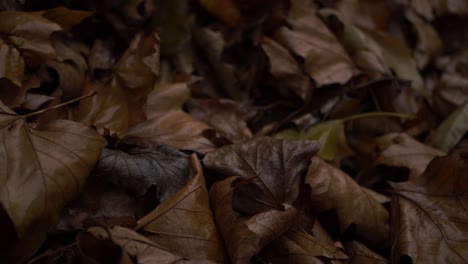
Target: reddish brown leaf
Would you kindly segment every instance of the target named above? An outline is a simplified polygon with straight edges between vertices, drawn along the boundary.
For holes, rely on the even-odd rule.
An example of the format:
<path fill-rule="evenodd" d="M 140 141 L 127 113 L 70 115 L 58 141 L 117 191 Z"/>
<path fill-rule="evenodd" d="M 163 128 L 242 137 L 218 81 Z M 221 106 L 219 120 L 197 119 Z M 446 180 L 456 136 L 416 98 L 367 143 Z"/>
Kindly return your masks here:
<path fill-rule="evenodd" d="M 203 261 L 203 260 L 221 263 L 226 261 L 223 243 L 218 233 L 211 210 L 208 194 L 203 173 L 200 162 L 196 156 L 192 154 L 191 163 L 193 178 L 184 188 L 160 205 L 153 211 L 138 221 L 140 227 L 147 238 L 160 245 L 186 258 Z"/>

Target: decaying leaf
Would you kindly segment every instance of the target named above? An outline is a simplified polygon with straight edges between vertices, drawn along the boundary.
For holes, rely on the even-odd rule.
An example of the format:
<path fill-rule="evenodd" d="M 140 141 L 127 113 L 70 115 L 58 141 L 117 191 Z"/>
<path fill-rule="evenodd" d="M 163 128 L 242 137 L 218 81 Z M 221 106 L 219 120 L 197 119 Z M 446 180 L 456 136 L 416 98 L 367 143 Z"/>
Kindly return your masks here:
<path fill-rule="evenodd" d="M 173 196 L 160 205 L 150 213 L 138 221 L 139 227 L 145 236 L 154 242 L 188 259 L 210 261 L 218 263 L 222 263 L 226 261 L 223 243 L 218 233 L 210 207 L 210 203 L 200 162 L 194 154 L 191 159 L 192 178 L 189 183 Z"/>
<path fill-rule="evenodd" d="M 467 162 L 456 156 L 447 156 L 441 158 L 437 158 L 432 161 L 422 175 L 407 182 L 393 184 L 395 189 L 394 200 L 392 204 L 393 210 L 392 233 L 393 239 L 392 261 L 399 261 L 403 255 L 410 258 L 412 263 L 468 263 L 468 243 L 466 239 L 468 230 L 468 213 L 466 209 L 468 202 L 468 180 L 466 176 Z"/>
<path fill-rule="evenodd" d="M 105 143 L 103 139 L 90 128 L 74 122 L 62 120 L 57 120 L 40 127 L 36 127 L 26 122 L 25 118 L 17 115 L 0 102 L 0 137 L 2 144 L 0 151 L 0 165 L 2 169 L 0 173 L 0 204 L 13 224 L 18 239 L 27 242 L 28 246 L 22 249 L 22 254 L 15 256 L 24 258 L 38 247 L 44 238 L 47 231 L 58 219 L 60 212 L 70 199 L 78 194 L 99 156 L 101 150 Z M 13 255 L 20 252 L 12 252 Z"/>
<path fill-rule="evenodd" d="M 95 172 L 117 185 L 122 187 L 134 195 L 141 196 L 145 194 L 152 185 L 156 186 L 157 190 L 157 197 L 161 202 L 172 196 L 182 188 L 189 181 L 189 160 L 187 155 L 177 150 L 164 146 L 162 146 L 154 150 L 133 149 L 127 153 L 122 151 L 109 149 L 106 148 L 102 151 L 100 159 L 95 168 Z"/>
<path fill-rule="evenodd" d="M 389 234 L 389 215 L 387 211 L 379 202 L 381 198 L 379 194 L 360 186 L 350 177 L 340 170 L 315 157 L 314 157 L 308 171 L 305 183 L 309 185 L 311 189 L 311 199 L 314 205 L 313 209 L 319 212 L 333 209 L 337 212 L 341 232 L 343 232 L 351 225 L 355 225 L 356 229 L 356 235 L 367 242 L 382 246 L 388 238 Z"/>

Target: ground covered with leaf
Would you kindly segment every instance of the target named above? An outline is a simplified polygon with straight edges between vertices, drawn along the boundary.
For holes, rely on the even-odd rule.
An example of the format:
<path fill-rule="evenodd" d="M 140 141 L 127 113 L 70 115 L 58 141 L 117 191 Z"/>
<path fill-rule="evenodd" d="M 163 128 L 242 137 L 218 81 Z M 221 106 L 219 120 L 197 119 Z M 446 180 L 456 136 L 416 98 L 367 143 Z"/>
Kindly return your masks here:
<path fill-rule="evenodd" d="M 259 263 L 468 263 L 468 2 L 464 0 L 224 0 L 126 0 L 112 1 L 44 0 L 0 0 L 0 15 L 0 263 Z"/>

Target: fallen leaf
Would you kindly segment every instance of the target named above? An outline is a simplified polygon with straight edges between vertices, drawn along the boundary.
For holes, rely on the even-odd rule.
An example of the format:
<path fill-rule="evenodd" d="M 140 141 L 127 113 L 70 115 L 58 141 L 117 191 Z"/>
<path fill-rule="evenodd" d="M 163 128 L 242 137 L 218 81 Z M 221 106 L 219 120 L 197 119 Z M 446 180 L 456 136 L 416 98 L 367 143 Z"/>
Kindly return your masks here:
<path fill-rule="evenodd" d="M 315 14 L 316 10 L 303 1 L 297 0 L 293 0 L 288 21 L 291 25 L 292 29 L 285 27 L 280 28 L 274 35 L 274 39 L 305 60 L 304 65 L 305 70 L 308 75 L 313 78 L 319 87 L 335 83 L 343 84 L 349 81 L 356 72 L 354 65 L 341 45 L 336 38 L 319 18 Z"/>
<path fill-rule="evenodd" d="M 349 264 L 386 264 L 390 263 L 389 261 L 378 254 L 374 252 L 359 241 L 354 240 L 354 241 L 345 242 L 344 246 L 346 251 L 350 257 Z"/>
<path fill-rule="evenodd" d="M 468 130 L 468 102 L 462 107 L 461 107 L 448 116 L 435 130 L 433 130 L 426 141 L 430 145 L 445 152 L 449 152 L 464 136 Z"/>
<path fill-rule="evenodd" d="M 128 153 L 118 150 L 114 150 L 106 148 L 102 151 L 100 158 L 94 169 L 97 174 L 101 175 L 118 186 L 122 187 L 135 196 L 143 196 L 152 185 L 156 186 L 157 190 L 157 197 L 161 202 L 169 198 L 181 189 L 189 181 L 189 160 L 186 154 L 166 146 L 162 146 L 154 150 L 132 149 Z"/>
<path fill-rule="evenodd" d="M 192 154 L 191 161 L 191 166 L 193 177 L 181 190 L 161 204 L 150 213 L 142 218 L 138 221 L 139 227 L 144 235 L 155 243 L 169 249 L 186 258 L 200 261 L 205 260 L 223 264 L 226 260 L 223 243 L 218 232 L 211 210 L 208 194 L 203 173 L 200 162 L 196 156 Z"/>
<path fill-rule="evenodd" d="M 288 50 L 271 39 L 265 38 L 262 44 L 262 48 L 268 57 L 270 64 L 270 71 L 275 80 L 279 88 L 287 88 L 293 92 L 303 100 L 307 100 L 310 96 L 312 92 L 312 87 L 309 78 L 305 74 L 294 57 L 290 54 Z"/>
<path fill-rule="evenodd" d="M 234 0 L 230 0 L 222 1 L 222 2 L 215 0 L 199 0 L 200 4 L 210 13 L 218 18 L 228 25 L 233 27 L 238 25 L 240 23 L 241 15 L 239 10 Z"/>
<path fill-rule="evenodd" d="M 232 145 L 219 148 L 209 153 L 204 157 L 203 162 L 206 167 L 217 172 L 220 175 L 227 177 L 234 175 L 242 177 L 244 183 L 238 185 L 243 187 L 237 188 L 233 198 L 235 202 L 233 205 L 235 210 L 249 214 L 268 210 L 272 209 L 283 210 L 283 203 L 291 204 L 297 199 L 300 189 L 300 181 L 307 168 L 310 158 L 318 151 L 318 143 L 313 141 L 285 140 L 278 140 L 266 137 L 258 137 L 250 140 Z"/>
<path fill-rule="evenodd" d="M 237 177 L 231 177 L 223 181 L 215 183 L 210 191 L 210 199 L 218 228 L 225 242 L 229 257 L 232 263 L 248 263 L 251 258 L 262 250 L 267 245 L 283 234 L 294 225 L 298 215 L 298 211 L 293 207 L 284 203 L 284 211 L 273 210 L 266 212 L 260 213 L 250 217 L 243 216 L 233 210 L 231 205 L 234 191 L 232 186 Z"/>
<path fill-rule="evenodd" d="M 468 183 L 466 175 L 467 162 L 455 156 L 448 156 L 434 159 L 423 174 L 406 182 L 392 184 L 395 189 L 392 207 L 394 211 L 392 225 L 393 246 L 392 251 L 392 261 L 398 261 L 405 256 L 413 263 L 463 263 L 468 262 L 468 250 L 466 239 L 466 235 L 468 231 L 468 211 L 466 207 L 468 203 L 467 194 Z"/>
<path fill-rule="evenodd" d="M 334 263 L 347 263 L 345 260 L 349 257 L 332 244 L 322 241 L 318 238 L 299 228 L 293 228 L 271 244 L 262 252 L 261 257 L 273 263 L 323 263 L 320 259 L 334 260 Z"/>
<path fill-rule="evenodd" d="M 409 177 L 412 178 L 416 177 L 424 171 L 433 158 L 444 155 L 444 153 L 421 143 L 403 133 L 391 133 L 377 139 L 380 152 L 378 159 L 374 162 L 377 164 L 382 164 L 390 166 L 408 168 L 410 171 Z"/>
<path fill-rule="evenodd" d="M 337 214 L 341 232 L 344 232 L 351 225 L 355 225 L 356 229 L 355 232 L 358 237 L 369 243 L 382 246 L 388 238 L 389 234 L 389 215 L 386 209 L 379 203 L 380 195 L 376 193 L 358 185 L 353 179 L 340 170 L 315 157 L 314 157 L 308 171 L 305 183 L 309 185 L 311 189 L 311 198 L 313 210 L 320 212 L 333 209 Z"/>
<path fill-rule="evenodd" d="M 255 115 L 255 111 L 250 111 L 249 107 L 240 104 L 234 101 L 227 99 L 201 99 L 191 100 L 190 114 L 196 118 L 207 123 L 218 131 L 225 137 L 234 142 L 246 140 L 252 137 L 252 133 L 247 125 L 247 121 Z"/>
<path fill-rule="evenodd" d="M 89 11 L 77 10 L 72 10 L 65 7 L 59 7 L 47 10 L 38 12 L 41 15 L 51 21 L 58 24 L 64 31 L 71 31 L 72 27 L 78 24 L 83 20 L 91 16 L 93 13 Z"/>
<path fill-rule="evenodd" d="M 0 201 L 2 206 L 14 225 L 19 240 L 26 241 L 27 245 L 20 249 L 22 255 L 15 255 L 16 258 L 23 258 L 35 251 L 44 238 L 51 225 L 57 221 L 61 210 L 71 198 L 78 194 L 98 158 L 105 141 L 90 128 L 80 124 L 64 120 L 56 120 L 39 128 L 27 123 L 24 117 L 17 115 L 0 102 L 0 138 L 3 144 L 0 150 L 0 167 L 4 168 L 0 178 L 1 185 L 0 192 Z M 18 250 L 11 254 L 19 254 Z"/>
<path fill-rule="evenodd" d="M 340 16 L 340 14 L 333 10 L 329 9 L 322 9 L 319 13 L 324 17 L 329 18 L 331 17 L 336 18 L 343 23 L 343 28 L 342 33 L 338 35 L 340 41 L 346 49 L 352 56 L 358 52 L 365 51 L 371 51 L 381 62 L 392 70 L 400 79 L 404 80 L 411 81 L 411 87 L 417 92 L 428 97 L 428 91 L 425 90 L 423 82 L 411 53 L 410 49 L 397 39 L 387 34 L 377 31 L 371 31 L 360 29 Z M 385 74 L 393 74 L 390 71 L 386 71 Z"/>
<path fill-rule="evenodd" d="M 205 153 L 214 147 L 213 143 L 203 136 L 204 132 L 211 129 L 208 125 L 195 119 L 185 112 L 181 110 L 182 105 L 189 95 L 189 91 L 185 83 L 167 84 L 157 85 L 151 94 L 148 95 L 148 106 L 146 110 L 146 115 L 149 119 L 130 128 L 126 137 L 122 140 L 127 144 L 139 146 L 141 148 L 150 148 L 165 144 L 178 149 L 193 150 Z"/>

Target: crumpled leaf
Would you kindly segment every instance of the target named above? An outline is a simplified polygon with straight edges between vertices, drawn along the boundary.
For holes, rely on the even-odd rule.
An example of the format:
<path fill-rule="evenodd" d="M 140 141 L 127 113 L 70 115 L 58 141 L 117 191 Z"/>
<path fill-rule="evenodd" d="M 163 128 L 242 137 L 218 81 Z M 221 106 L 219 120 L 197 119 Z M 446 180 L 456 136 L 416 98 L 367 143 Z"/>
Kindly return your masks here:
<path fill-rule="evenodd" d="M 373 251 L 360 242 L 356 240 L 350 241 L 344 244 L 346 251 L 350 257 L 349 264 L 386 264 L 390 263 L 389 261 Z"/>
<path fill-rule="evenodd" d="M 315 9 L 309 5 L 309 1 L 293 0 L 292 5 L 288 19 L 292 29 L 285 27 L 280 28 L 275 34 L 274 39 L 305 60 L 304 67 L 307 74 L 314 79 L 319 87 L 335 83 L 343 84 L 349 81 L 356 71 L 353 63 L 339 42 L 315 13 Z"/>
<path fill-rule="evenodd" d="M 148 95 L 146 114 L 149 119 L 130 128 L 124 140 L 125 143 L 138 146 L 141 148 L 149 148 L 158 146 L 164 144 L 180 149 L 193 150 L 205 153 L 214 147 L 213 143 L 203 136 L 203 133 L 211 128 L 204 123 L 195 119 L 185 112 L 181 110 L 182 105 L 187 99 L 189 95 L 187 84 L 183 83 L 177 84 L 161 84 L 156 86 L 152 93 Z"/>
<path fill-rule="evenodd" d="M 447 152 L 455 146 L 464 136 L 468 130 L 468 102 L 462 107 L 461 107 L 448 116 L 435 130 L 433 130 L 426 141 L 430 145 L 445 152 Z"/>
<path fill-rule="evenodd" d="M 466 239 L 468 231 L 468 210 L 465 210 L 468 203 L 468 179 L 465 174 L 468 169 L 467 162 L 456 156 L 448 156 L 434 159 L 428 166 L 426 170 L 421 176 L 411 179 L 407 182 L 391 184 L 395 187 L 393 209 L 393 234 L 392 261 L 399 261 L 402 256 L 409 256 L 411 263 L 463 263 L 468 262 L 468 243 Z"/>
<path fill-rule="evenodd" d="M 162 202 L 176 193 L 189 181 L 189 161 L 188 156 L 184 153 L 165 146 L 162 146 L 154 150 L 132 149 L 128 153 L 118 150 L 114 150 L 105 148 L 102 152 L 99 161 L 96 165 L 95 170 L 97 174 L 101 175 L 118 186 L 121 186 L 134 195 L 139 196 L 143 196 L 152 185 L 156 186 L 157 190 L 157 198 Z"/>
<path fill-rule="evenodd" d="M 61 210 L 71 198 L 78 194 L 98 158 L 105 141 L 90 128 L 74 122 L 62 120 L 56 120 L 39 128 L 26 123 L 25 118 L 17 115 L 0 102 L 0 142 L 3 142 L 0 152 L 0 165 L 2 169 L 0 175 L 0 204 L 13 224 L 21 246 L 11 252 L 17 258 L 23 258 L 34 251 L 42 241 L 50 227 L 58 218 Z"/>
<path fill-rule="evenodd" d="M 226 259 L 225 251 L 212 214 L 204 177 L 200 162 L 196 156 L 192 154 L 191 161 L 191 165 L 193 177 L 187 185 L 174 195 L 138 221 L 139 227 L 145 236 L 154 242 L 186 258 L 203 261 L 202 260 L 224 263 Z"/>
<path fill-rule="evenodd" d="M 424 171 L 433 158 L 444 155 L 444 153 L 436 149 L 432 148 L 417 141 L 406 134 L 402 133 L 392 133 L 378 138 L 378 147 L 381 151 L 379 156 L 375 163 L 391 166 L 408 168 L 410 171 L 409 177 L 412 178 L 416 177 Z"/>
<path fill-rule="evenodd" d="M 400 79 L 404 80 L 411 81 L 411 87 L 417 92 L 423 95 L 428 95 L 428 91 L 425 90 L 423 82 L 411 53 L 410 49 L 397 39 L 378 31 L 371 31 L 360 29 L 344 19 L 336 11 L 329 9 L 323 9 L 319 11 L 322 17 L 334 17 L 339 19 L 343 24 L 343 28 L 342 33 L 338 35 L 340 41 L 349 53 L 353 56 L 363 51 L 371 51 L 375 55 L 378 60 L 389 68 L 381 73 L 388 74 L 392 74 L 391 69 Z"/>
<path fill-rule="evenodd" d="M 312 87 L 309 78 L 304 73 L 297 62 L 287 49 L 283 47 L 271 39 L 265 38 L 262 44 L 262 48 L 268 57 L 270 64 L 270 71 L 274 78 L 279 88 L 287 88 L 293 92 L 303 100 L 307 100 L 310 96 L 312 92 Z"/>
<path fill-rule="evenodd" d="M 234 101 L 227 99 L 196 99 L 191 101 L 190 114 L 196 118 L 207 123 L 221 133 L 221 135 L 227 138 L 233 142 L 236 142 L 248 139 L 252 137 L 252 133 L 247 125 L 247 121 L 255 115 L 255 111 L 249 111 L 248 107 L 241 105 Z"/>
<path fill-rule="evenodd" d="M 308 171 L 305 183 L 309 185 L 311 189 L 311 199 L 313 203 L 313 209 L 319 212 L 332 209 L 336 210 L 340 227 L 340 231 L 344 232 L 350 225 L 354 224 L 356 228 L 356 235 L 365 241 L 377 245 L 382 245 L 387 241 L 389 234 L 389 215 L 387 211 L 379 202 L 383 196 L 358 185 L 352 178 L 340 170 L 315 157 L 314 157 Z"/>
<path fill-rule="evenodd" d="M 239 176 L 243 179 L 243 183 L 240 183 L 234 195 L 234 210 L 249 214 L 253 214 L 271 209 L 284 210 L 283 203 L 292 204 L 297 198 L 299 194 L 301 177 L 305 172 L 310 159 L 318 151 L 318 143 L 313 141 L 302 141 L 296 140 L 292 141 L 278 140 L 266 137 L 258 137 L 247 141 L 220 148 L 208 153 L 203 160 L 204 165 L 209 168 L 226 177 L 233 175 Z"/>
<path fill-rule="evenodd" d="M 292 227 L 296 222 L 299 212 L 293 207 L 287 204 L 283 204 L 284 211 L 273 210 L 266 212 L 260 213 L 250 217 L 243 216 L 233 210 L 232 206 L 233 192 L 234 190 L 232 186 L 238 177 L 231 177 L 223 181 L 215 183 L 210 191 L 210 199 L 214 212 L 217 225 L 226 245 L 229 256 L 232 263 L 248 263 L 251 258 L 274 240 L 279 237 Z"/>

